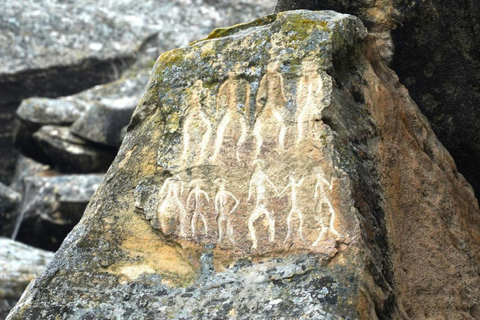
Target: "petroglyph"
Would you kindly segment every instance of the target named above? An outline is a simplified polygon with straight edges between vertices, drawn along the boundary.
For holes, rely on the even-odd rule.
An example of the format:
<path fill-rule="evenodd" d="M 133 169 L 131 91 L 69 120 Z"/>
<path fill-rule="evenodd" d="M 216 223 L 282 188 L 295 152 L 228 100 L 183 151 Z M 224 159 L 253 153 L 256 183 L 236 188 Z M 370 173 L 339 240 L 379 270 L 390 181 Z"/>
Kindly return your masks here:
<path fill-rule="evenodd" d="M 186 218 L 187 216 L 186 211 L 179 197 L 183 194 L 183 182 L 179 176 L 175 176 L 166 179 L 162 187 L 159 192 L 160 197 L 165 195 L 157 210 L 157 218 L 160 224 L 163 233 L 167 235 L 173 233 L 176 226 L 177 217 L 180 224 L 180 236 L 186 237 Z"/>
<path fill-rule="evenodd" d="M 267 70 L 260 82 L 256 98 L 256 121 L 253 130 L 253 134 L 256 140 L 256 147 L 255 156 L 260 155 L 265 136 L 269 132 L 274 132 L 279 135 L 273 139 L 277 139 L 277 144 L 281 151 L 284 151 L 286 128 L 284 116 L 285 105 L 287 101 L 284 91 L 284 84 L 283 77 L 279 71 L 280 64 L 277 60 L 267 65 Z"/>
<path fill-rule="evenodd" d="M 287 235 L 284 241 L 286 243 L 292 233 L 292 228 L 291 224 L 294 217 L 296 215 L 299 221 L 298 234 L 299 238 L 303 240 L 303 226 L 304 220 L 302 212 L 298 207 L 297 200 L 297 190 L 304 182 L 305 178 L 303 176 L 297 183 L 292 172 L 289 176 L 289 184 L 280 192 L 279 196 L 283 196 L 290 188 L 291 202 L 291 208 L 287 216 Z"/>
<path fill-rule="evenodd" d="M 193 200 L 193 214 L 191 219 L 191 223 L 192 237 L 195 238 L 196 234 L 196 224 L 199 217 L 203 223 L 204 229 L 204 235 L 208 235 L 208 224 L 205 216 L 203 212 L 207 206 L 210 201 L 208 194 L 200 188 L 200 181 L 196 179 L 190 182 L 191 191 L 189 193 L 187 200 L 187 208 L 190 208 L 191 201 Z"/>
<path fill-rule="evenodd" d="M 181 158 L 182 161 L 186 161 L 189 155 L 194 153 L 199 148 L 195 145 L 191 146 L 191 137 L 201 137 L 199 154 L 195 163 L 200 163 L 205 160 L 207 148 L 211 138 L 212 132 L 212 125 L 203 110 L 202 105 L 209 99 L 209 93 L 208 89 L 203 88 L 202 81 L 198 80 L 190 89 L 190 98 L 188 101 L 188 109 L 184 124 L 183 125 L 183 150 Z"/>
<path fill-rule="evenodd" d="M 284 68 L 289 73 L 281 74 L 281 61 L 272 61 L 266 66 L 259 67 L 249 74 L 243 65 L 229 71 L 225 81 L 218 86 L 218 91 L 212 89 L 218 84 L 210 82 L 208 87 L 200 80 L 186 87 L 176 100 L 184 113 L 184 118 L 175 119 L 181 134 L 172 135 L 168 143 L 162 145 L 162 162 L 156 162 L 166 171 L 172 172 L 173 177 L 166 179 L 162 185 L 155 184 L 159 177 L 149 178 L 149 185 L 145 185 L 145 180 L 135 191 L 135 204 L 155 228 L 160 229 L 165 234 L 204 244 L 221 244 L 219 248 L 254 254 L 280 249 L 299 250 L 307 249 L 317 252 L 339 240 L 341 236 L 335 227 L 342 207 L 334 208 L 332 198 L 335 179 L 325 175 L 320 165 L 325 158 L 323 148 L 312 148 L 323 127 L 313 124 L 326 102 L 324 94 L 330 85 L 327 75 L 318 70 L 315 61 L 304 61 L 301 66 L 301 76 L 297 72 L 298 68 Z M 183 192 L 184 186 L 188 188 L 188 192 Z"/>
<path fill-rule="evenodd" d="M 217 217 L 218 231 L 218 242 L 221 243 L 223 239 L 224 231 L 223 225 L 227 226 L 226 227 L 226 234 L 229 241 L 233 244 L 235 243 L 233 236 L 233 229 L 232 225 L 231 216 L 237 209 L 240 202 L 231 192 L 227 191 L 225 186 L 226 180 L 222 178 L 218 178 L 214 182 L 218 187 L 218 189 L 215 198 L 215 209 Z"/>
<path fill-rule="evenodd" d="M 275 235 L 275 220 L 273 216 L 273 212 L 270 212 L 267 208 L 267 203 L 268 201 L 266 195 L 268 185 L 274 190 L 277 196 L 279 193 L 275 185 L 262 170 L 263 161 L 259 160 L 254 160 L 255 170 L 250 179 L 248 197 L 247 201 L 251 200 L 253 190 L 256 195 L 256 200 L 254 209 L 252 211 L 248 220 L 248 227 L 252 243 L 252 249 L 257 249 L 258 241 L 256 236 L 254 224 L 260 217 L 264 216 L 267 221 L 269 230 L 269 241 L 273 243 Z"/>
<path fill-rule="evenodd" d="M 332 177 L 331 181 L 326 180 L 323 170 L 319 167 L 315 167 L 314 170 L 316 173 L 316 181 L 314 199 L 319 199 L 317 203 L 317 210 L 319 213 L 319 221 L 321 228 L 320 234 L 312 245 L 313 246 L 317 246 L 323 239 L 325 235 L 328 230 L 332 233 L 338 238 L 341 236 L 335 228 L 335 211 L 331 202 L 328 197 L 326 193 L 325 186 L 332 191 L 334 178 Z M 323 205 L 326 204 L 328 208 L 328 215 L 324 215 Z"/>
<path fill-rule="evenodd" d="M 306 134 L 310 131 L 320 107 L 322 105 L 323 93 L 323 82 L 318 72 L 318 64 L 312 60 L 306 60 L 302 62 L 302 76 L 298 82 L 297 91 L 297 105 L 298 109 L 297 124 L 297 144 L 306 138 Z"/>
<path fill-rule="evenodd" d="M 234 131 L 240 125 L 240 136 L 236 143 L 236 155 L 237 161 L 240 161 L 240 154 L 241 148 L 246 139 L 247 133 L 247 124 L 244 115 L 241 111 L 245 112 L 246 107 L 249 105 L 250 97 L 250 85 L 246 80 L 241 78 L 239 73 L 228 71 L 228 78 L 219 88 L 217 100 L 217 111 L 224 110 L 225 112 L 219 124 L 217 129 L 212 160 L 216 159 L 222 146 L 227 127 L 232 126 Z M 239 100 L 239 97 L 244 98 L 243 100 Z"/>

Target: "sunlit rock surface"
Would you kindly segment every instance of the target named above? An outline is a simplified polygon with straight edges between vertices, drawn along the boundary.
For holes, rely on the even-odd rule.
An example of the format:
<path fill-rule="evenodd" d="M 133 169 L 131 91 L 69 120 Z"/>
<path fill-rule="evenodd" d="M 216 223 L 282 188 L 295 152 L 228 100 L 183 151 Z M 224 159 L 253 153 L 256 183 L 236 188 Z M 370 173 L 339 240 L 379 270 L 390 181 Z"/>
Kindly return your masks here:
<path fill-rule="evenodd" d="M 212 32 L 208 38 L 159 56 L 145 94 L 135 112 L 120 151 L 82 219 L 63 244 L 45 273 L 31 285 L 8 319 L 35 319 L 39 314 L 46 318 L 229 318 L 246 319 L 285 318 L 328 319 L 406 319 L 410 316 L 476 319 L 479 312 L 480 212 L 471 188 L 457 171 L 455 164 L 392 71 L 384 66 L 374 43 L 358 18 L 333 12 L 295 11 L 272 15 L 253 22 Z"/>
<path fill-rule="evenodd" d="M 402 84 L 409 90 L 410 95 L 427 117 L 435 133 L 454 158 L 459 170 L 473 187 L 478 197 L 480 193 L 480 172 L 477 167 L 480 160 L 480 112 L 478 107 L 480 103 L 480 21 L 480 0 L 464 1 L 455 1 L 455 8 L 450 2 L 441 0 L 416 1 L 402 0 L 278 0 L 276 9 L 280 11 L 298 9 L 321 10 L 333 10 L 358 16 L 368 28 L 370 33 L 376 40 L 383 58 L 390 61 L 389 65 L 398 75 Z"/>
<path fill-rule="evenodd" d="M 4 319 L 20 297 L 29 283 L 34 279 L 39 276 L 47 264 L 53 258 L 53 253 L 34 248 L 12 240 L 0 237 L 0 318 Z"/>

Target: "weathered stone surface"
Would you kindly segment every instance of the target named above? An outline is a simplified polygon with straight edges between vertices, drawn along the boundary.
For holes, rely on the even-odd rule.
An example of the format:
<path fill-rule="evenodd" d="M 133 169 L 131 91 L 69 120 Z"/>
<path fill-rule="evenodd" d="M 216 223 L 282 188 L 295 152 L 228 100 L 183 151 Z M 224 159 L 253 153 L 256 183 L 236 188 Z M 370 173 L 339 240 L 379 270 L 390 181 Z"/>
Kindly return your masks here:
<path fill-rule="evenodd" d="M 69 98 L 52 99 L 46 98 L 35 98 L 25 99 L 20 105 L 16 113 L 17 116 L 14 133 L 14 142 L 17 148 L 25 155 L 34 158 L 39 161 L 49 163 L 49 158 L 35 141 L 33 134 L 45 125 L 70 125 L 91 107 L 82 101 Z"/>
<path fill-rule="evenodd" d="M 53 256 L 53 253 L 34 248 L 5 238 L 0 238 L 0 319 L 4 319 L 16 303 L 29 283 L 34 279 L 39 276 L 47 264 Z"/>
<path fill-rule="evenodd" d="M 20 241 L 41 248 L 54 251 L 58 248 L 65 237 L 79 221 L 89 201 L 103 179 L 103 175 L 95 174 L 88 175 L 67 175 L 48 177 L 33 176 L 24 178 L 24 184 L 23 199 L 18 218 L 15 238 Z"/>
<path fill-rule="evenodd" d="M 480 280 L 480 211 L 472 191 L 418 109 L 392 71 L 384 66 L 373 42 L 358 18 L 333 12 L 296 11 L 272 15 L 251 23 L 213 31 L 208 38 L 159 56 L 145 94 L 135 112 L 120 151 L 82 219 L 63 244 L 48 270 L 29 288 L 8 319 L 33 319 L 38 313 L 53 318 L 212 318 L 263 319 L 267 318 L 358 319 L 458 318 L 475 319 L 479 312 Z"/>
<path fill-rule="evenodd" d="M 131 116 L 137 104 L 144 92 L 150 73 L 143 70 L 135 78 L 124 78 L 116 82 L 106 85 L 99 86 L 78 95 L 76 99 L 82 100 L 86 104 L 90 105 L 90 109 L 81 116 L 70 128 L 71 132 L 87 140 L 117 148 L 121 145 L 122 137 L 121 130 L 128 125 Z"/>
<path fill-rule="evenodd" d="M 27 157 L 20 155 L 17 162 L 10 187 L 18 192 L 22 192 L 24 185 L 24 178 L 37 175 L 48 174 L 47 172 L 50 168 L 49 166 L 35 161 Z"/>
<path fill-rule="evenodd" d="M 391 66 L 422 111 L 426 115 L 439 139 L 451 153 L 461 172 L 473 187 L 478 196 L 480 192 L 480 173 L 477 165 L 480 161 L 480 112 L 478 107 L 480 103 L 480 21 L 480 1 L 456 1 L 454 9 L 451 2 L 440 0 L 417 1 L 399 0 L 372 1 L 322 0 L 278 0 L 276 11 L 296 9 L 325 10 L 334 10 L 359 16 L 376 38 L 384 57 L 391 62 Z"/>
<path fill-rule="evenodd" d="M 12 135 L 12 121 L 15 111 L 21 100 L 32 96 L 49 97 L 66 96 L 86 89 L 98 84 L 112 81 L 119 78 L 124 70 L 140 56 L 147 54 L 146 47 L 154 51 L 154 60 L 162 52 L 184 45 L 207 34 L 215 27 L 229 25 L 250 20 L 273 11 L 275 0 L 267 0 L 260 3 L 253 0 L 232 1 L 228 0 L 179 0 L 159 2 L 155 0 L 140 1 L 122 0 L 117 1 L 103 0 L 78 0 L 74 1 L 46 0 L 13 0 L 0 3 L 0 94 L 0 182 L 9 183 L 17 154 L 11 143 Z M 24 148 L 31 158 L 42 150 Z M 30 137 L 39 127 L 35 127 L 21 137 Z M 37 157 L 38 160 L 47 161 L 44 157 Z M 28 140 L 22 146 L 32 142 Z"/>
<path fill-rule="evenodd" d="M 72 173 L 104 172 L 107 170 L 115 156 L 115 151 L 105 147 L 101 147 L 97 145 L 93 145 L 82 139 L 73 135 L 70 131 L 68 127 L 54 126 L 44 126 L 33 135 L 33 136 L 51 164 L 61 172 Z"/>

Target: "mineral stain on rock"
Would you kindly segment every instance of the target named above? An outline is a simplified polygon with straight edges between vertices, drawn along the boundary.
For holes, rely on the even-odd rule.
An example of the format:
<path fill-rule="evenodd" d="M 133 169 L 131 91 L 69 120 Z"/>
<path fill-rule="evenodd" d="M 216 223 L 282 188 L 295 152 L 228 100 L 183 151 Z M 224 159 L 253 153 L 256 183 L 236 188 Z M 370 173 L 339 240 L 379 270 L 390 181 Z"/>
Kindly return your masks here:
<path fill-rule="evenodd" d="M 475 318 L 479 292 L 480 213 L 471 188 L 457 171 L 452 160 L 391 70 L 385 67 L 359 18 L 330 11 L 291 11 L 215 32 L 207 38 L 159 56 L 144 96 L 137 108 L 117 157 L 77 227 L 69 235 L 45 273 L 31 285 L 8 319 L 34 319 L 39 313 L 46 318 L 211 319 L 218 318 L 249 319 L 284 318 L 326 319 L 407 319 L 420 308 L 411 300 L 418 299 L 431 316 Z M 458 288 L 467 282 L 474 289 L 454 291 L 447 302 L 442 288 Z M 450 266 L 439 268 L 437 264 L 444 260 L 447 247 Z"/>

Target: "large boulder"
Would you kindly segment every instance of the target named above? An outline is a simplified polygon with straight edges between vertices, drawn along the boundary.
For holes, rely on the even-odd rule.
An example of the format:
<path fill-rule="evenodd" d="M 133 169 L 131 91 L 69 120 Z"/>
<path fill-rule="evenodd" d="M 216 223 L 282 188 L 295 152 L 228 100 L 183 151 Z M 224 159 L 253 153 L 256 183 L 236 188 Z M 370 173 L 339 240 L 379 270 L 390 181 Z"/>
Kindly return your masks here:
<path fill-rule="evenodd" d="M 31 245 L 40 248 L 53 251 L 57 250 L 65 237 L 80 220 L 87 205 L 103 178 L 103 175 L 97 174 L 91 174 L 87 175 L 67 175 L 46 177 L 38 176 L 31 176 L 24 178 L 23 200 L 17 216 L 16 227 L 13 234 L 14 238 L 20 241 Z"/>
<path fill-rule="evenodd" d="M 329 11 L 294 11 L 271 15 L 251 23 L 213 31 L 208 38 L 159 56 L 145 94 L 134 114 L 117 157 L 79 223 L 65 241 L 47 270 L 31 285 L 7 319 L 35 319 L 39 313 L 50 319 L 86 318 L 159 319 L 212 318 L 255 319 L 278 318 L 335 319 L 420 319 L 424 318 L 473 319 L 480 317 L 480 209 L 471 189 L 398 79 L 382 62 L 374 43 L 358 18 Z"/>
<path fill-rule="evenodd" d="M 460 171 L 472 185 L 478 197 L 480 193 L 480 173 L 478 166 L 480 159 L 480 73 L 480 0 L 456 1 L 453 8 L 451 2 L 443 0 L 411 1 L 405 0 L 386 1 L 348 0 L 278 0 L 276 11 L 297 9 L 324 10 L 328 9 L 359 16 L 375 37 L 382 50 L 384 58 L 391 61 L 390 65 L 396 73 L 422 111 L 426 115 L 439 139 L 451 153 L 457 164 Z"/>
<path fill-rule="evenodd" d="M 53 258 L 53 253 L 28 246 L 12 240 L 0 237 L 0 319 L 4 319 L 19 299 L 30 282 L 41 274 L 47 264 Z"/>

